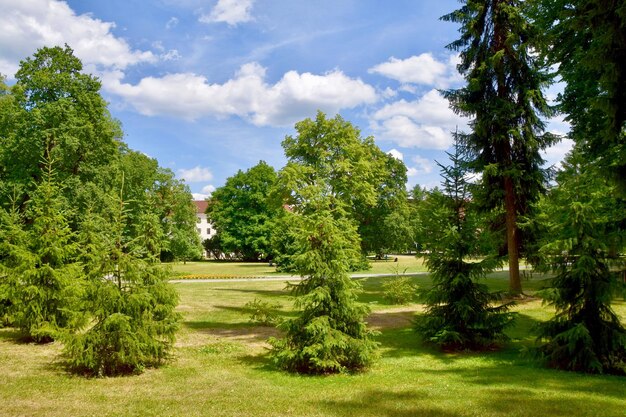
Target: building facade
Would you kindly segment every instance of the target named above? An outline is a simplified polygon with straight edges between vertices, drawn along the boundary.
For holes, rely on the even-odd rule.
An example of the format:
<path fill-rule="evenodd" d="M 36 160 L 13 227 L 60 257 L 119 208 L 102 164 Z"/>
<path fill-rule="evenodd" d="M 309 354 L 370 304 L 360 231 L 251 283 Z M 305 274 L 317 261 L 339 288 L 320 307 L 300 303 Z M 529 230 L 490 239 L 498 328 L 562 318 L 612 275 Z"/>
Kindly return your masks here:
<path fill-rule="evenodd" d="M 211 224 L 208 220 L 205 212 L 209 202 L 202 200 L 195 200 L 194 203 L 196 207 L 196 228 L 202 242 L 210 237 L 216 233 Z"/>

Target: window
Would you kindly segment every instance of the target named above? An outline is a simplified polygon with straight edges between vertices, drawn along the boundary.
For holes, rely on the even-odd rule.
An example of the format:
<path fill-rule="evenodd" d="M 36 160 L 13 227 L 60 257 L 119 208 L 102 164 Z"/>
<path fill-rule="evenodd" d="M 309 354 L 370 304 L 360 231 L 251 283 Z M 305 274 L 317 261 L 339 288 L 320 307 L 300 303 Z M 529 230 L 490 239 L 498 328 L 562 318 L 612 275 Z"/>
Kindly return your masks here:
<path fill-rule="evenodd" d="M 197 228 L 197 233 L 201 234 L 201 229 L 199 228 Z"/>
<path fill-rule="evenodd" d="M 197 219 L 197 223 L 201 223 L 201 217 L 198 216 Z"/>
<path fill-rule="evenodd" d="M 212 229 L 208 228 L 207 227 L 206 232 L 209 236 L 211 234 L 211 230 Z"/>

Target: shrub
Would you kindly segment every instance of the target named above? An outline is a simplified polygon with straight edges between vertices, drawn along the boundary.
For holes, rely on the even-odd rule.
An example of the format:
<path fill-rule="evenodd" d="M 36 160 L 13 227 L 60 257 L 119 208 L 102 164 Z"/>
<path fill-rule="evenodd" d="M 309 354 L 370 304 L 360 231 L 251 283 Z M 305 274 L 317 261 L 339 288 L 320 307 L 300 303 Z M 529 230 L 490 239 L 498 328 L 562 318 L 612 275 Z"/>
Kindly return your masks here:
<path fill-rule="evenodd" d="M 397 276 L 383 283 L 382 286 L 384 291 L 383 296 L 392 304 L 409 304 L 412 300 L 419 286 L 413 285 L 408 277 L 397 277 Z"/>

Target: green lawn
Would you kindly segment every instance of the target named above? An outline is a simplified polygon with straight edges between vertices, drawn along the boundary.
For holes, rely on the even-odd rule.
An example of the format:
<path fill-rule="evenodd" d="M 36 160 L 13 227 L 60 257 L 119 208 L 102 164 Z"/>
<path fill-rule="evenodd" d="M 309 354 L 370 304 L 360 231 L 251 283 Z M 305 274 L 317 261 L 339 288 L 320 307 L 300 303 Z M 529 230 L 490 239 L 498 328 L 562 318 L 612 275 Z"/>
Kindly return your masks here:
<path fill-rule="evenodd" d="M 254 263 L 223 261 L 218 261 L 213 260 L 197 262 L 177 263 L 172 264 L 172 270 L 176 276 L 191 275 L 213 277 L 251 277 L 283 275 L 290 275 L 285 273 L 277 272 L 275 266 L 269 266 L 269 263 Z M 427 270 L 423 263 L 423 259 L 408 255 L 391 255 L 388 260 L 375 260 L 370 262 L 372 269 L 354 272 L 358 273 L 387 274 L 392 274 L 396 272 L 423 272 Z M 393 262 L 397 258 L 399 262 Z"/>
<path fill-rule="evenodd" d="M 372 369 L 364 374 L 319 377 L 293 375 L 275 370 L 266 355 L 266 338 L 277 333 L 276 329 L 250 324 L 245 303 L 256 298 L 280 303 L 283 316 L 291 315 L 292 300 L 280 281 L 226 282 L 187 282 L 174 284 L 181 296 L 179 310 L 184 316 L 173 361 L 164 367 L 136 376 L 119 378 L 87 379 L 67 374 L 61 365 L 59 343 L 48 345 L 19 344 L 10 329 L 0 330 L 0 416 L 388 416 L 393 417 L 426 416 L 622 416 L 626 416 L 626 377 L 593 376 L 543 369 L 519 357 L 518 350 L 532 341 L 529 331 L 534 324 L 549 317 L 552 312 L 535 299 L 516 306 L 520 316 L 517 325 L 510 332 L 512 342 L 499 352 L 456 354 L 444 354 L 422 345 L 411 328 L 410 319 L 422 305 L 396 306 L 387 304 L 382 297 L 381 283 L 390 278 L 368 278 L 361 280 L 364 290 L 360 298 L 372 307 L 370 325 L 380 330 L 381 356 Z M 499 273 L 488 279 L 491 287 L 506 288 L 506 274 Z M 530 294 L 543 284 L 536 278 L 523 283 Z M 429 285 L 428 276 L 421 275 L 411 278 L 421 287 Z M 622 318 L 626 320 L 626 304 L 621 300 L 615 304 Z"/>

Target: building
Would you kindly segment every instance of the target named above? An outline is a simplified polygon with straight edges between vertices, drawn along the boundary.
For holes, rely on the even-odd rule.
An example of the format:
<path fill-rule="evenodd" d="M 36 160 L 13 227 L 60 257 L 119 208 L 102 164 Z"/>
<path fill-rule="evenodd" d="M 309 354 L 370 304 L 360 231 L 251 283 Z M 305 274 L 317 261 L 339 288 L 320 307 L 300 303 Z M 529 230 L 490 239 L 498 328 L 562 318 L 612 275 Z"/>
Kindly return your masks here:
<path fill-rule="evenodd" d="M 205 212 L 209 202 L 202 200 L 195 200 L 194 203 L 196 207 L 196 228 L 199 235 L 202 241 L 211 237 L 215 232 L 212 226 L 208 220 Z"/>

